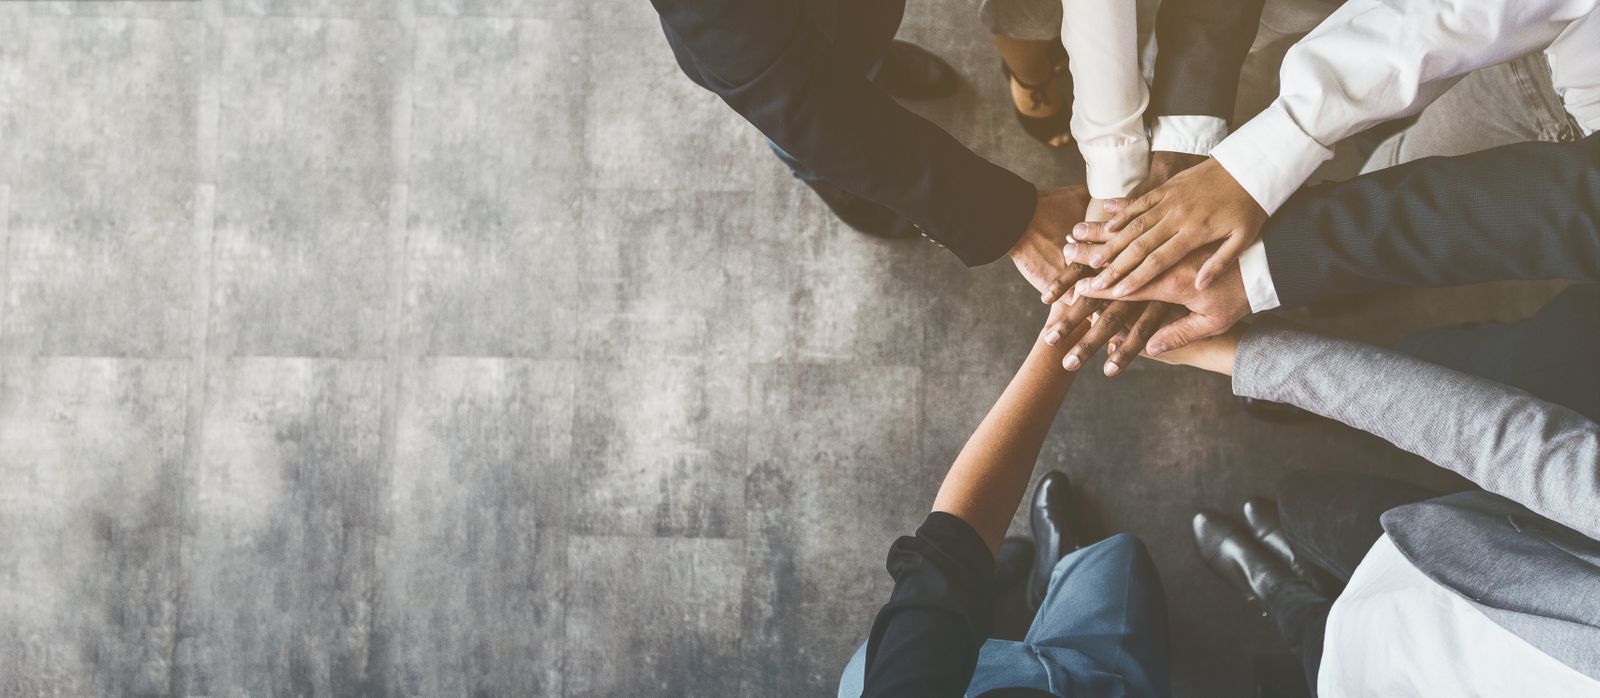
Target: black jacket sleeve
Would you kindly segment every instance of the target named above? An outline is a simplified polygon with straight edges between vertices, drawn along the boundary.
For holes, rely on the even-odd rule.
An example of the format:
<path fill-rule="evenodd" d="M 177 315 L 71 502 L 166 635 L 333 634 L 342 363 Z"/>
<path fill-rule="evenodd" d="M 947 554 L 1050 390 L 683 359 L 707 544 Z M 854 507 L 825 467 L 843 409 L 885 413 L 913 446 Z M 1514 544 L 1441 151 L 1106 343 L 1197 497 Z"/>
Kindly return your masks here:
<path fill-rule="evenodd" d="M 1204 115 L 1232 119 L 1240 70 L 1256 35 L 1264 0 L 1164 0 L 1158 10 L 1156 31 L 1158 51 L 1148 114 L 1153 117 L 1175 115 Z"/>
<path fill-rule="evenodd" d="M 877 615 L 867 643 L 863 696 L 962 696 L 973 676 L 980 650 L 992 629 L 996 590 L 994 558 L 975 530 L 955 515 L 933 511 L 914 535 L 899 538 L 890 549 L 887 567 L 896 584 L 890 600 Z"/>
<path fill-rule="evenodd" d="M 686 71 L 721 98 L 781 148 L 834 185 L 889 208 L 917 224 L 930 237 L 949 248 L 970 266 L 988 263 L 1008 251 L 1020 237 L 1033 213 L 1037 190 L 1022 178 L 977 156 L 940 128 L 902 108 L 838 55 L 827 39 L 807 18 L 798 0 L 652 0 Z"/>
<path fill-rule="evenodd" d="M 1572 143 L 1520 143 L 1455 157 L 1426 158 L 1344 181 L 1308 188 L 1296 194 L 1263 226 L 1262 237 L 1271 276 L 1282 306 L 1292 307 L 1336 297 L 1396 287 L 1444 287 L 1503 280 L 1576 279 L 1600 280 L 1600 134 Z"/>

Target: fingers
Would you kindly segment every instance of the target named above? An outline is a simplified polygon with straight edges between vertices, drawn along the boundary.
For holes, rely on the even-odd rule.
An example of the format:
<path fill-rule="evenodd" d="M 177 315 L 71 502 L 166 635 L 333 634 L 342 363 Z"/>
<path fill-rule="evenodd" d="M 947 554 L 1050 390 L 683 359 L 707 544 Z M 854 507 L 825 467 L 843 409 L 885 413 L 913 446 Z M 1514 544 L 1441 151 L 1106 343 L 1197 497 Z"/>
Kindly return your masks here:
<path fill-rule="evenodd" d="M 1108 346 L 1108 357 L 1103 369 L 1104 374 L 1109 377 L 1116 376 L 1138 357 L 1145 347 L 1147 341 L 1160 327 L 1171 307 L 1161 302 L 1151 302 L 1146 304 L 1138 319 Z"/>
<path fill-rule="evenodd" d="M 1139 315 L 1143 310 L 1143 304 L 1138 303 L 1118 302 L 1110 304 L 1101 311 L 1098 319 L 1084 335 L 1072 347 L 1062 361 L 1063 368 L 1073 372 L 1083 365 L 1108 341 Z"/>
<path fill-rule="evenodd" d="M 1144 222 L 1149 216 L 1136 220 L 1097 251 L 1113 259 L 1098 274 L 1093 287 L 1100 289 L 1110 288 L 1136 269 L 1149 255 L 1158 249 L 1178 232 L 1177 228 L 1159 220 L 1146 229 Z M 1094 265 L 1099 256 L 1090 254 L 1090 266 Z"/>
<path fill-rule="evenodd" d="M 1164 196 L 1159 187 L 1131 201 L 1121 200 L 1113 200 L 1121 203 L 1105 208 L 1108 213 L 1115 209 L 1116 213 L 1107 223 L 1107 227 L 1113 232 L 1119 231 L 1146 212 L 1156 206 Z"/>
<path fill-rule="evenodd" d="M 1079 281 L 1092 275 L 1095 271 L 1081 264 L 1069 263 L 1066 270 L 1059 276 L 1049 282 L 1041 296 L 1041 301 L 1047 304 L 1053 304 L 1062 299 L 1065 294 Z"/>
<path fill-rule="evenodd" d="M 1079 264 L 1090 268 L 1089 259 L 1105 256 L 1101 249 L 1105 245 L 1082 242 L 1070 242 L 1063 247 L 1063 257 L 1069 264 Z"/>
<path fill-rule="evenodd" d="M 1193 293 L 1187 280 L 1180 279 L 1181 275 L 1166 274 L 1120 297 L 1115 296 L 1117 289 L 1105 289 L 1095 288 L 1095 277 L 1081 279 L 1067 292 L 1066 296 L 1072 303 L 1081 298 L 1109 300 L 1148 301 L 1161 301 L 1180 304 Z"/>
<path fill-rule="evenodd" d="M 1110 295 L 1114 298 L 1124 297 L 1128 294 L 1142 288 L 1201 245 L 1188 235 L 1176 235 L 1143 259 L 1133 271 L 1111 288 Z"/>
<path fill-rule="evenodd" d="M 1195 289 L 1202 290 L 1207 289 L 1217 275 L 1234 263 L 1250 243 L 1249 236 L 1235 234 L 1229 237 L 1210 257 L 1201 267 L 1195 278 Z"/>
<path fill-rule="evenodd" d="M 1048 345 L 1055 346 L 1060 343 L 1063 337 L 1068 337 L 1094 313 L 1099 311 L 1104 305 L 1105 301 L 1095 300 L 1088 302 L 1068 306 L 1057 322 L 1047 330 L 1045 341 Z"/>
<path fill-rule="evenodd" d="M 1104 243 L 1110 240 L 1114 235 L 1111 231 L 1107 230 L 1105 222 L 1080 222 L 1075 225 L 1071 233 L 1069 242 L 1079 242 Z"/>
<path fill-rule="evenodd" d="M 1149 355 L 1154 356 L 1186 346 L 1192 342 L 1219 334 L 1228 329 L 1227 324 L 1217 318 L 1191 312 L 1160 329 L 1151 337 L 1147 349 Z"/>

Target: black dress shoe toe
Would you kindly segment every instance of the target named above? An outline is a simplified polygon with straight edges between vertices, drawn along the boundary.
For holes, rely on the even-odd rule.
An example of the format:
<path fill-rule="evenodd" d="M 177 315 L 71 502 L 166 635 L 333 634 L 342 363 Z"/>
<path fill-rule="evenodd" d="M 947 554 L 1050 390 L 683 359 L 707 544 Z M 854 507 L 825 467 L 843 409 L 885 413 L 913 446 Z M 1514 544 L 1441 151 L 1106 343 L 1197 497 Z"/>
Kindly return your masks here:
<path fill-rule="evenodd" d="M 874 82 L 890 95 L 904 99 L 931 99 L 949 96 L 955 92 L 959 82 L 957 72 L 946 62 L 927 50 L 910 43 L 896 40 L 892 42 L 885 56 Z"/>
<path fill-rule="evenodd" d="M 1057 563 L 1077 546 L 1068 523 L 1070 492 L 1070 481 L 1064 473 L 1052 471 L 1042 476 L 1036 484 L 1030 511 L 1030 522 L 1035 550 L 1033 572 L 1030 576 L 1027 597 L 1030 607 L 1038 608 L 1047 592 L 1051 575 Z"/>
<path fill-rule="evenodd" d="M 1253 535 L 1235 522 L 1214 512 L 1202 511 L 1193 518 L 1192 525 L 1195 544 L 1204 562 L 1249 601 L 1259 603 L 1270 597 L 1274 589 L 1285 584 L 1303 584 L 1291 569 L 1255 539 Z"/>
<path fill-rule="evenodd" d="M 1311 564 L 1295 551 L 1283 529 L 1277 503 L 1271 499 L 1257 497 L 1246 500 L 1242 510 L 1246 523 L 1254 537 L 1273 553 L 1304 581 L 1308 582 L 1320 592 L 1327 593 L 1338 586 L 1331 576 Z"/>
<path fill-rule="evenodd" d="M 1238 400 L 1245 412 L 1254 417 L 1267 421 L 1281 423 L 1286 423 L 1302 421 L 1310 419 L 1313 415 L 1305 410 L 1290 404 L 1274 402 L 1247 397 L 1239 396 Z"/>

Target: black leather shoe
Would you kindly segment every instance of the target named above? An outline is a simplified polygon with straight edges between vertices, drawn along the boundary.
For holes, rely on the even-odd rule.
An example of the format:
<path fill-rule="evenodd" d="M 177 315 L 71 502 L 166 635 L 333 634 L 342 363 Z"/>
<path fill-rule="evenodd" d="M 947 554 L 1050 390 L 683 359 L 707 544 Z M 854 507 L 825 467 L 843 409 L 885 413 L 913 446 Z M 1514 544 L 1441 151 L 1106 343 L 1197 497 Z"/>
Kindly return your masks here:
<path fill-rule="evenodd" d="M 1042 475 L 1035 486 L 1030 513 L 1030 522 L 1035 548 L 1033 572 L 1030 576 L 1027 597 L 1030 608 L 1038 609 L 1048 589 L 1050 578 L 1057 563 L 1069 552 L 1077 548 L 1069 526 L 1067 516 L 1070 497 L 1070 481 L 1064 473 L 1052 471 Z"/>
<path fill-rule="evenodd" d="M 1277 558 L 1247 531 L 1232 520 L 1210 511 L 1203 511 L 1196 514 L 1192 522 L 1195 544 L 1202 558 L 1208 566 L 1251 602 L 1265 607 L 1264 599 L 1268 598 L 1277 587 L 1286 584 L 1303 584 L 1289 567 Z"/>
<path fill-rule="evenodd" d="M 907 42 L 895 40 L 891 44 L 876 76 L 874 82 L 890 95 L 904 99 L 931 99 L 949 96 L 955 92 L 959 82 L 957 72 L 946 62 L 927 50 Z"/>
<path fill-rule="evenodd" d="M 1309 583 L 1321 593 L 1328 594 L 1336 585 L 1330 576 L 1301 558 L 1296 554 L 1283 530 L 1277 504 L 1274 500 L 1258 497 L 1246 500 L 1242 510 L 1246 523 L 1254 537 L 1273 553 L 1303 580 Z"/>
<path fill-rule="evenodd" d="M 1003 591 L 1025 581 L 1032 570 L 1035 552 L 1032 542 L 1023 537 L 1008 537 L 1003 542 L 996 556 L 996 571 L 997 589 Z"/>
<path fill-rule="evenodd" d="M 1293 405 L 1240 396 L 1238 400 L 1245 412 L 1254 417 L 1270 422 L 1287 423 L 1307 420 L 1311 418 L 1312 414 Z"/>
<path fill-rule="evenodd" d="M 827 182 L 802 179 L 823 201 L 838 218 L 857 231 L 870 236 L 888 239 L 906 239 L 918 237 L 920 234 L 911 222 L 901 217 L 892 210 L 845 191 Z"/>

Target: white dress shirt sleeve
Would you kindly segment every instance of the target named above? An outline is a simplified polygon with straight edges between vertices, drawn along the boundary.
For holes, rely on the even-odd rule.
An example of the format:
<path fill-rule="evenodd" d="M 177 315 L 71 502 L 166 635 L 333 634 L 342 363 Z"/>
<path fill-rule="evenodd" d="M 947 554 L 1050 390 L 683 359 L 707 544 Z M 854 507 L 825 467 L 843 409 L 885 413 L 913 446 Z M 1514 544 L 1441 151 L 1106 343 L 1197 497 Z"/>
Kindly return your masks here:
<path fill-rule="evenodd" d="M 1099 199 L 1127 196 L 1147 175 L 1150 147 L 1142 117 L 1149 101 L 1148 88 L 1141 69 L 1137 3 L 1094 0 L 1063 0 L 1062 42 L 1070 57 L 1070 69 L 1074 84 L 1074 100 L 1070 128 L 1085 161 L 1087 186 L 1092 197 Z"/>
<path fill-rule="evenodd" d="M 1151 135 L 1151 151 L 1159 151 L 1184 153 L 1207 157 L 1213 148 L 1228 135 L 1228 125 L 1226 120 L 1220 117 L 1201 115 L 1169 115 L 1157 117 Z"/>
<path fill-rule="evenodd" d="M 1567 26 L 1546 51 L 1552 74 L 1552 82 L 1568 113 L 1574 117 L 1586 136 L 1600 130 L 1600 10 L 1595 10 Z"/>
<path fill-rule="evenodd" d="M 1546 48 L 1572 21 L 1594 10 L 1595 0 L 1349 0 L 1288 51 L 1280 71 L 1280 94 L 1273 104 L 1218 145 L 1211 154 L 1270 215 L 1330 156 L 1332 145 L 1373 125 L 1418 112 L 1464 73 Z"/>
<path fill-rule="evenodd" d="M 1600 692 L 1600 683 L 1555 659 L 1488 618 L 1480 610 L 1415 567 L 1384 534 L 1368 552 L 1329 611 L 1316 693 L 1322 696 L 1593 696 Z"/>
<path fill-rule="evenodd" d="M 1253 314 L 1276 308 L 1281 304 L 1273 283 L 1263 241 L 1257 238 L 1240 256 L 1239 263 L 1245 294 Z"/>

